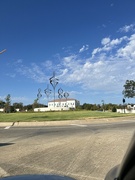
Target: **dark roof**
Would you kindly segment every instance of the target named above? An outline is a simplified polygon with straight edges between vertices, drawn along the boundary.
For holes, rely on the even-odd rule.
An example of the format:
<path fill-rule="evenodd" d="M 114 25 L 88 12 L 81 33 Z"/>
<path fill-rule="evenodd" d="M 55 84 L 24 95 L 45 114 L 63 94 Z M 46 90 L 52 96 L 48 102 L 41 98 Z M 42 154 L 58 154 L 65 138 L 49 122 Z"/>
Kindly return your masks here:
<path fill-rule="evenodd" d="M 69 99 L 55 99 L 55 102 L 63 102 L 75 100 L 77 99 L 71 99 L 67 98 Z M 48 101 L 50 102 L 54 102 L 54 100 L 50 100 L 52 101 Z"/>

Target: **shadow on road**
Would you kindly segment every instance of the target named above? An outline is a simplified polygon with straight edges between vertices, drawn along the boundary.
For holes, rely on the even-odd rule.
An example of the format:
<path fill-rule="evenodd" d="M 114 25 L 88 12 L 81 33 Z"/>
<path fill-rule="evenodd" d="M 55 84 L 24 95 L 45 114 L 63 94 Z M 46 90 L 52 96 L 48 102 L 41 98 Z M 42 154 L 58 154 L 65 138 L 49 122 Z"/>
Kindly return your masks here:
<path fill-rule="evenodd" d="M 15 143 L 0 143 L 0 147 L 4 146 L 13 145 Z"/>

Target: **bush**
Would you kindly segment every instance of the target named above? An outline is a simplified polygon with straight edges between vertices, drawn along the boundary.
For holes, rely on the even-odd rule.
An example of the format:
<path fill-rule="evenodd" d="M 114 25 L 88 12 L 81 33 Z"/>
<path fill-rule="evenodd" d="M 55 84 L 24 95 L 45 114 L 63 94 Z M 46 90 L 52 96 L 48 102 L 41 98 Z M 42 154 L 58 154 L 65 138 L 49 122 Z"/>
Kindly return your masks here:
<path fill-rule="evenodd" d="M 116 112 L 117 111 L 116 107 L 113 107 L 112 110 L 112 112 Z"/>

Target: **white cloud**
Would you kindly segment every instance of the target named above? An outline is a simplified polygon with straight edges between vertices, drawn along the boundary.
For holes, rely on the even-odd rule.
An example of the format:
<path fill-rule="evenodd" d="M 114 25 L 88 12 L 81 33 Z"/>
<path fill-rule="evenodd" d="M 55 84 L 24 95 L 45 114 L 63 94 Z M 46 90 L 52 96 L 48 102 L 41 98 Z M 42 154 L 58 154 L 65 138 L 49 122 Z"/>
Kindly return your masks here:
<path fill-rule="evenodd" d="M 104 24 L 102 24 L 102 28 L 106 28 L 107 26 Z"/>
<path fill-rule="evenodd" d="M 109 43 L 110 42 L 110 38 L 103 38 L 101 42 L 102 45 L 105 45 Z"/>
<path fill-rule="evenodd" d="M 108 52 L 115 48 L 116 47 L 120 44 L 121 44 L 123 40 L 124 41 L 128 40 L 128 37 L 127 36 L 123 36 L 123 37 L 110 40 L 112 39 L 108 38 L 103 38 L 101 41 L 101 45 L 104 45 L 101 47 L 95 48 L 92 53 L 92 57 L 94 57 L 97 53 Z"/>
<path fill-rule="evenodd" d="M 45 76 L 44 68 L 41 67 L 43 66 L 38 66 L 37 64 L 33 63 L 28 67 L 22 64 L 17 65 L 16 67 L 16 71 L 22 75 L 23 75 L 28 78 L 32 79 L 37 82 L 44 83 L 47 79 L 46 74 Z"/>
<path fill-rule="evenodd" d="M 134 61 L 135 59 L 135 34 L 131 35 L 131 37 L 129 39 L 128 44 L 127 42 L 126 46 L 122 47 L 119 49 L 118 48 L 117 55 L 119 57 L 124 58 L 128 59 L 127 58 Z"/>
<path fill-rule="evenodd" d="M 80 58 L 80 53 L 67 56 L 61 58 L 57 65 L 50 62 L 48 62 L 53 70 L 54 66 L 57 68 L 56 75 L 60 80 L 59 84 L 63 84 L 66 86 L 76 87 L 80 87 L 88 91 L 89 90 L 109 92 L 111 93 L 122 92 L 123 88 L 123 85 L 127 79 L 135 79 L 135 33 L 130 36 L 125 36 L 118 38 L 113 39 L 106 37 L 101 40 L 101 46 L 96 48 L 92 51 L 91 57 L 87 58 Z M 47 75 L 47 65 L 46 67 L 42 65 L 38 65 L 34 63 L 29 67 L 25 66 L 21 63 L 18 67 L 17 71 L 23 75 L 34 80 L 35 81 L 40 83 L 48 81 L 49 77 Z"/>
<path fill-rule="evenodd" d="M 92 54 L 96 55 L 93 58 L 93 56 L 88 59 L 81 59 L 81 62 L 79 56 L 75 55 L 77 56 L 74 59 L 69 56 L 70 62 L 69 60 L 67 64 L 65 63 L 64 62 L 64 67 L 68 73 L 61 76 L 62 80 L 63 78 L 63 83 L 72 85 L 74 86 L 78 84 L 80 86 L 86 89 L 101 90 L 109 92 L 122 92 L 123 84 L 125 83 L 126 79 L 135 79 L 135 34 L 134 34 L 129 37 L 125 36 L 123 36 L 123 37 L 110 40 L 104 39 L 104 46 L 102 47 L 95 48 L 92 53 Z M 110 50 L 115 50 L 113 54 L 110 54 L 106 53 Z M 68 57 L 65 58 L 68 59 Z"/>
<path fill-rule="evenodd" d="M 29 100 L 27 99 L 29 98 L 23 97 L 25 96 L 19 97 L 20 96 L 16 97 L 11 95 L 11 101 L 17 102 L 21 102 Z M 0 100 L 1 99 L 5 101 L 5 98 L 8 96 L 6 95 L 4 96 L 0 96 Z"/>
<path fill-rule="evenodd" d="M 18 63 L 22 63 L 24 61 L 21 59 L 19 59 L 15 62 Z"/>
<path fill-rule="evenodd" d="M 42 63 L 43 67 L 47 68 L 48 69 L 52 69 L 53 64 L 52 61 L 48 60 Z"/>
<path fill-rule="evenodd" d="M 28 101 L 28 98 L 24 97 L 12 97 L 11 95 L 11 101 L 18 102 Z"/>
<path fill-rule="evenodd" d="M 12 78 L 15 78 L 16 76 L 16 74 L 15 73 L 11 74 L 12 73 L 7 73 L 6 75 Z"/>
<path fill-rule="evenodd" d="M 69 95 L 69 98 L 76 98 L 76 96 L 78 96 L 79 94 L 79 96 L 83 94 L 81 91 L 68 91 Z"/>
<path fill-rule="evenodd" d="M 119 32 L 125 32 L 126 33 L 130 31 L 135 31 L 135 24 L 129 24 L 131 25 L 126 25 L 119 29 Z"/>
<path fill-rule="evenodd" d="M 79 53 L 81 53 L 89 49 L 89 45 L 83 45 L 83 46 L 79 51 Z"/>
<path fill-rule="evenodd" d="M 100 90 L 111 91 L 115 91 L 119 90 L 122 86 L 124 82 L 127 78 L 132 79 L 134 78 L 135 73 L 130 73 L 128 67 L 132 65 L 133 65 L 133 63 L 128 61 L 122 61 L 118 59 L 117 60 L 113 59 L 113 61 L 103 61 L 105 60 L 94 62 L 95 63 L 90 62 L 90 58 L 89 61 L 86 62 L 82 65 L 79 64 L 75 66 L 77 67 L 73 69 L 65 76 L 63 76 L 63 82 L 66 84 L 70 84 L 75 85 L 80 84 L 83 88 L 87 89 Z M 134 62 L 134 66 L 135 68 L 135 64 Z"/>
<path fill-rule="evenodd" d="M 76 58 L 76 55 L 71 55 L 69 56 L 63 58 L 63 59 L 65 63 L 69 63 Z"/>

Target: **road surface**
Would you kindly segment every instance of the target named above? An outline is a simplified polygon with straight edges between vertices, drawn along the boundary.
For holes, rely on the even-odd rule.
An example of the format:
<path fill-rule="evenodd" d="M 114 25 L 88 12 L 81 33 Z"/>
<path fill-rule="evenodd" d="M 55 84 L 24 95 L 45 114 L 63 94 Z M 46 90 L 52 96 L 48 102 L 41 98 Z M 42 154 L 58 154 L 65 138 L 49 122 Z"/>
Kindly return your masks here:
<path fill-rule="evenodd" d="M 38 127 L 14 127 L 8 128 L 0 127 L 0 176 L 2 177 L 11 175 L 26 174 L 53 174 L 64 175 L 72 177 L 78 180 L 103 180 L 107 172 L 114 166 L 120 163 L 126 150 L 130 140 L 134 132 L 135 126 L 134 120 L 126 121 L 109 123 L 97 124 L 71 124 L 66 126 Z"/>

